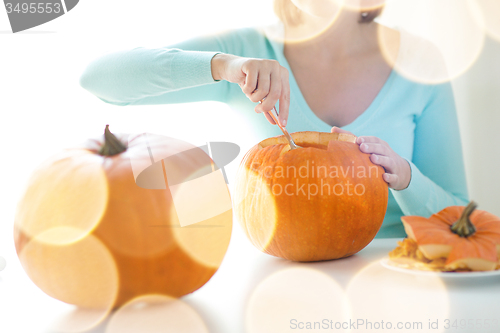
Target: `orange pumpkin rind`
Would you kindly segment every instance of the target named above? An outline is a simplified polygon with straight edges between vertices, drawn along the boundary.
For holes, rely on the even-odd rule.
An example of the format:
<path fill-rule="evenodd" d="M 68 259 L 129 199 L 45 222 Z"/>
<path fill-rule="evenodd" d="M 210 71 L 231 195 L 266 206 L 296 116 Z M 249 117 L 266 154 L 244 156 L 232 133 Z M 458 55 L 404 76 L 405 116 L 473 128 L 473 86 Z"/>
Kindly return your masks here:
<path fill-rule="evenodd" d="M 315 261 L 335 259 L 349 256 L 361 250 L 374 238 L 384 219 L 388 197 L 388 185 L 382 178 L 383 168 L 372 163 L 368 155 L 361 152 L 354 135 L 341 133 L 325 133 L 308 131 L 291 133 L 296 144 L 304 148 L 290 150 L 284 135 L 266 139 L 249 150 L 242 161 L 238 171 L 235 195 L 235 209 L 242 228 L 253 245 L 264 253 L 294 261 Z M 367 191 L 360 195 L 348 195 L 346 191 L 359 184 L 359 194 L 362 188 Z M 365 169 L 365 176 L 357 172 L 353 175 L 352 170 Z M 336 167 L 344 172 L 329 172 Z"/>
<path fill-rule="evenodd" d="M 159 178 L 163 181 L 164 189 L 153 189 L 137 185 L 133 162 L 145 160 L 146 165 L 162 165 L 166 158 L 196 147 L 186 142 L 162 136 L 146 134 L 113 136 L 107 126 L 104 137 L 87 142 L 81 147 L 67 150 L 48 160 L 35 170 L 19 203 L 14 224 L 14 241 L 21 264 L 32 281 L 47 294 L 64 302 L 90 308 L 115 308 L 141 295 L 152 294 L 180 297 L 199 289 L 212 277 L 219 267 L 230 241 L 232 226 L 232 209 L 215 216 L 208 216 L 194 227 L 181 225 L 174 193 L 163 172 Z M 181 170 L 199 170 L 199 163 L 191 155 L 175 165 Z M 222 174 L 219 170 L 216 184 L 209 178 L 207 189 L 217 185 L 228 191 Z M 191 186 L 193 180 L 177 186 Z M 190 201 L 193 210 L 201 206 Z M 110 139 L 116 141 L 111 147 L 107 147 Z M 207 155 L 201 161 L 212 161 Z M 155 163 L 150 155 L 159 157 Z M 230 199 L 227 191 L 227 201 L 230 207 Z"/>
<path fill-rule="evenodd" d="M 402 248 L 406 244 L 400 244 L 390 255 L 391 259 L 401 262 L 401 258 L 408 258 L 425 263 L 435 260 L 446 259 L 438 270 L 445 271 L 458 271 L 462 270 L 481 271 L 487 271 L 499 269 L 500 247 L 500 218 L 486 211 L 476 210 L 470 214 L 470 221 L 476 229 L 474 233 L 466 237 L 462 237 L 451 230 L 452 225 L 461 218 L 466 207 L 462 206 L 451 206 L 444 209 L 428 218 L 417 216 L 405 216 L 401 218 L 408 238 L 416 243 L 419 251 L 425 258 L 418 258 L 418 253 L 402 255 Z"/>

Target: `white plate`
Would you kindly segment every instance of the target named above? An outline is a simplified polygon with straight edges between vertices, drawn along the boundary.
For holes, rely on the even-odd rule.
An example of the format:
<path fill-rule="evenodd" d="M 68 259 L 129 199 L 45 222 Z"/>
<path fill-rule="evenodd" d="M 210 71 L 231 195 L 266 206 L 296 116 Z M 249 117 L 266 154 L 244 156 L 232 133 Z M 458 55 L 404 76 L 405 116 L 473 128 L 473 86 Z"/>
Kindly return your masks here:
<path fill-rule="evenodd" d="M 409 269 L 396 266 L 391 262 L 389 258 L 385 258 L 380 261 L 382 266 L 388 269 L 399 272 L 413 275 L 424 276 L 440 277 L 445 278 L 473 278 L 493 276 L 500 276 L 500 270 L 488 271 L 462 272 L 444 272 L 426 271 L 413 269 Z"/>

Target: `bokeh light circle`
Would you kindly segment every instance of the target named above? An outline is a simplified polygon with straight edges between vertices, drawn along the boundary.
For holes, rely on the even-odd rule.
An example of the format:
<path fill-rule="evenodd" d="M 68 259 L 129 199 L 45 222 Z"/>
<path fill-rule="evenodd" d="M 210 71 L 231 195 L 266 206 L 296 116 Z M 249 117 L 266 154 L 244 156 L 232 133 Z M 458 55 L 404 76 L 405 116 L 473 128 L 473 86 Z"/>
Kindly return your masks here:
<path fill-rule="evenodd" d="M 30 278 L 40 289 L 50 296 L 57 299 L 70 304 L 76 304 L 85 308 L 100 309 L 100 316 L 104 317 L 113 306 L 117 295 L 119 285 L 118 272 L 114 258 L 105 245 L 94 235 L 88 235 L 79 241 L 63 245 L 58 241 L 58 237 L 63 237 L 66 233 L 60 231 L 56 228 L 52 228 L 32 239 L 19 249 L 19 258 L 23 267 Z M 46 243 L 47 239 L 54 240 L 54 242 Z"/>
<path fill-rule="evenodd" d="M 287 30 L 282 23 L 271 25 L 265 27 L 265 32 L 268 37 L 281 43 L 293 43 L 304 42 L 316 38 L 322 34 L 336 22 L 342 10 L 344 4 L 344 0 L 323 0 L 313 1 L 293 0 L 288 2 L 287 6 L 294 6 L 300 15 L 297 23 L 287 25 Z"/>
<path fill-rule="evenodd" d="M 390 27 L 394 27 L 401 32 L 400 38 L 394 38 L 394 30 L 381 27 L 379 31 L 379 44 L 386 60 L 398 73 L 407 78 L 414 81 L 427 84 L 435 84 L 447 82 L 459 76 L 469 69 L 478 58 L 483 48 L 485 36 L 483 27 L 480 25 L 483 21 L 481 13 L 476 3 L 472 1 L 436 0 L 388 0 L 383 13 L 381 23 Z"/>
<path fill-rule="evenodd" d="M 413 331 L 438 333 L 444 331 L 444 326 L 440 324 L 439 329 L 429 328 L 429 322 L 448 318 L 450 310 L 448 293 L 445 285 L 439 277 L 421 277 L 390 271 L 384 267 L 377 261 L 370 264 L 357 273 L 350 281 L 346 289 L 346 293 L 351 305 L 352 321 L 364 320 L 365 324 L 357 328 L 367 332 L 381 331 L 364 325 L 368 322 L 381 324 L 382 319 L 385 323 L 388 331 L 396 330 L 398 323 L 402 323 L 403 327 L 409 323 L 422 323 L 421 328 L 412 327 Z"/>
<path fill-rule="evenodd" d="M 102 325 L 110 312 L 109 309 L 93 309 L 78 307 L 73 307 L 58 316 L 51 324 L 49 332 L 66 333 L 83 333 L 90 332 L 100 325 Z"/>
<path fill-rule="evenodd" d="M 43 163 L 35 170 L 28 183 L 24 194 L 17 208 L 15 220 L 15 229 L 26 237 L 38 237 L 38 241 L 51 243 L 57 240 L 54 244 L 63 245 L 78 241 L 93 231 L 100 221 L 105 211 L 108 198 L 108 188 L 105 174 L 100 163 L 100 157 L 82 149 L 67 150 L 50 158 Z M 54 232 L 44 233 L 53 229 L 60 234 L 56 236 Z"/>
<path fill-rule="evenodd" d="M 387 0 L 344 0 L 344 7 L 348 9 L 357 11 L 362 12 L 374 10 L 381 8 L 385 5 L 386 1 Z"/>
<path fill-rule="evenodd" d="M 105 333 L 157 333 L 164 332 L 187 333 L 209 333 L 208 328 L 199 314 L 191 307 L 186 303 L 178 299 L 165 296 L 155 295 L 147 295 L 136 298 L 124 305 L 112 315 L 106 328 Z"/>
<path fill-rule="evenodd" d="M 475 4 L 478 6 L 481 11 L 484 22 L 483 23 L 487 33 L 490 37 L 500 41 L 500 0 L 474 0 Z"/>
<path fill-rule="evenodd" d="M 268 186 L 265 179 L 257 172 L 246 168 L 243 161 L 238 170 L 234 194 L 234 203 L 235 209 L 238 215 L 237 217 L 243 227 L 245 233 L 255 247 L 264 253 L 267 247 L 275 235 L 277 224 L 277 218 L 278 214 L 276 205 L 271 190 Z M 253 220 L 252 223 L 260 223 L 251 234 L 247 228 L 246 224 L 245 212 L 252 207 L 260 207 L 256 212 L 266 217 Z"/>
<path fill-rule="evenodd" d="M 347 317 L 348 306 L 343 289 L 332 277 L 318 270 L 304 267 L 292 267 L 274 273 L 261 282 L 254 290 L 247 304 L 245 322 L 246 332 L 255 333 L 295 332 L 300 325 L 299 323 L 318 322 L 327 325 L 323 320 L 327 320 L 329 325 L 336 322 L 344 322 Z M 307 332 L 319 332 L 324 331 L 321 327 L 312 328 Z M 343 332 L 342 328 L 336 331 Z"/>

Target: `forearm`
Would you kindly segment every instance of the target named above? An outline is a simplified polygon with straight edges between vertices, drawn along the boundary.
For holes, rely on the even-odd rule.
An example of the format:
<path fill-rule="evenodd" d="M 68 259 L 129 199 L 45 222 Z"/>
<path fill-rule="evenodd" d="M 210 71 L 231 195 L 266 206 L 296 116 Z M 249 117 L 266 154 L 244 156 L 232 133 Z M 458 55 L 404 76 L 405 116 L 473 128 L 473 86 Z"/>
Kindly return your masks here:
<path fill-rule="evenodd" d="M 429 216 L 448 206 L 457 205 L 465 205 L 468 200 L 468 194 L 459 128 L 451 84 L 433 85 L 424 110 L 416 119 L 413 155 L 410 165 L 411 169 L 411 180 L 407 189 L 400 191 L 393 191 L 394 196 L 405 215 L 412 215 Z"/>
<path fill-rule="evenodd" d="M 211 60 L 217 52 L 185 51 L 177 49 L 155 49 L 137 48 L 132 50 L 113 53 L 102 57 L 89 64 L 81 77 L 80 82 L 83 87 L 101 99 L 109 103 L 120 105 L 136 104 L 141 100 L 162 95 L 170 92 L 215 82 L 211 72 Z"/>
<path fill-rule="evenodd" d="M 396 201 L 405 215 L 415 215 L 427 217 L 449 206 L 458 205 L 466 205 L 468 201 L 467 192 L 465 187 L 457 193 L 453 193 L 442 188 L 426 176 L 410 161 L 411 171 L 411 178 L 409 186 L 405 189 L 400 191 L 390 189 Z M 463 175 L 456 175 L 458 182 L 465 182 Z"/>

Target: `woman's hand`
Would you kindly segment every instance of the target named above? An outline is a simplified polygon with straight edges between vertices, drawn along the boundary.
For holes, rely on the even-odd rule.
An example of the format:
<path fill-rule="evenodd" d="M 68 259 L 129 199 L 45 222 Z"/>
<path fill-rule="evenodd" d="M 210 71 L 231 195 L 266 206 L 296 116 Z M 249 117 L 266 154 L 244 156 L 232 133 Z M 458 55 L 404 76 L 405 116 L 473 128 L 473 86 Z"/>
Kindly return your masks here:
<path fill-rule="evenodd" d="M 263 112 L 270 123 L 275 124 L 271 117 L 267 112 L 271 110 L 279 100 L 279 120 L 282 125 L 286 126 L 289 111 L 290 97 L 290 92 L 288 70 L 280 65 L 277 61 L 263 59 L 245 58 L 227 54 L 218 54 L 212 58 L 212 75 L 215 80 L 225 80 L 233 83 L 237 83 L 248 98 L 255 103 L 262 102 L 255 107 L 255 111 L 259 113 Z"/>
<path fill-rule="evenodd" d="M 409 185 L 411 177 L 411 169 L 409 163 L 392 150 L 386 142 L 374 136 L 359 136 L 356 141 L 363 153 L 371 154 L 370 159 L 373 163 L 382 166 L 386 171 L 383 175 L 383 179 L 388 183 L 389 187 L 398 190 L 405 189 Z M 331 130 L 332 133 L 346 133 L 353 134 L 347 131 L 334 126 Z"/>

